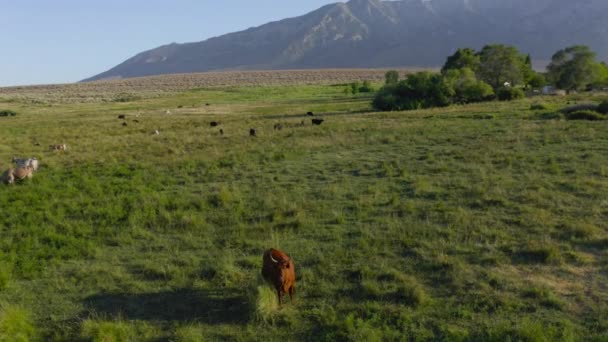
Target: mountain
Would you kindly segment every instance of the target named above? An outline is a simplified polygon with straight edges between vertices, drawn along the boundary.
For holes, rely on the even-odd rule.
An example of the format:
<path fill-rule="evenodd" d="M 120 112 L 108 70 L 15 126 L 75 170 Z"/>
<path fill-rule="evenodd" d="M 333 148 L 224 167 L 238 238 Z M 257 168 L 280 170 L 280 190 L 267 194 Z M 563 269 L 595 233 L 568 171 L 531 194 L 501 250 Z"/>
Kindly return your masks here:
<path fill-rule="evenodd" d="M 523 52 L 530 53 L 535 60 L 548 60 L 555 51 L 571 45 L 582 44 L 591 46 L 601 59 L 608 60 L 608 27 L 603 20 L 608 10 L 608 0 L 412 0 L 391 1 L 371 0 L 351 0 L 346 3 L 337 3 L 328 5 L 302 16 L 269 23 L 258 27 L 209 39 L 201 42 L 165 45 L 139 54 L 111 69 L 84 81 L 165 74 L 228 70 L 303 69 L 312 68 L 372 68 L 377 67 L 440 66 L 448 55 L 461 47 L 479 48 L 488 43 L 514 44 Z"/>

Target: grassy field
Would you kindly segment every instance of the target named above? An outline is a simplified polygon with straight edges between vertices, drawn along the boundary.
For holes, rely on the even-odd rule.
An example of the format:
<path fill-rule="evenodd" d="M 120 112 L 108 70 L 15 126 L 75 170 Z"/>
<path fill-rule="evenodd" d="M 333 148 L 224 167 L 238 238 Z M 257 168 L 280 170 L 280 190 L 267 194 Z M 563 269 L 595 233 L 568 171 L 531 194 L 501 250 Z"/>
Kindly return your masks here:
<path fill-rule="evenodd" d="M 371 113 L 368 95 L 345 95 L 343 86 L 320 85 L 200 88 L 122 102 L 33 101 L 16 97 L 0 99 L 0 109 L 16 110 L 18 116 L 0 119 L 0 168 L 5 170 L 13 156 L 37 156 L 42 166 L 33 179 L 13 186 L 0 185 L 0 341 L 198 341 L 202 340 L 345 341 L 608 341 L 608 122 L 566 121 L 552 114 L 568 102 L 599 101 L 602 97 L 582 96 L 528 99 L 510 103 L 487 103 L 423 111 Z M 262 252 L 269 247 L 281 248 L 294 258 L 298 277 L 295 301 L 278 308 L 272 291 L 260 279 Z M 321 126 L 312 126 L 305 113 L 312 110 L 326 120 Z M 48 144 L 68 143 L 67 152 L 47 152 Z M 530 110 L 535 102 L 542 102 L 547 110 Z M 220 120 L 224 135 L 208 123 Z M 288 123 L 289 128 L 273 131 L 275 123 Z M 257 128 L 258 137 L 248 137 L 249 128 Z M 126 128 L 116 117 L 127 113 Z"/>

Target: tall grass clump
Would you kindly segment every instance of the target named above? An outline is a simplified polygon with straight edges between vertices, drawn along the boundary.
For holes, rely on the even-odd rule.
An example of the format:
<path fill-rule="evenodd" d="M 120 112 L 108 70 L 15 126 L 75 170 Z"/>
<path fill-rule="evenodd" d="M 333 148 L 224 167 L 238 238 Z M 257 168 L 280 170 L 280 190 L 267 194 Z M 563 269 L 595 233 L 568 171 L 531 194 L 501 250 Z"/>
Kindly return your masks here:
<path fill-rule="evenodd" d="M 279 311 L 280 308 L 279 305 L 276 291 L 269 286 L 264 284 L 257 285 L 255 296 L 251 299 L 254 306 L 253 311 L 253 315 L 255 320 L 259 322 L 266 323 L 273 323 L 275 317 Z"/>
<path fill-rule="evenodd" d="M 21 308 L 10 305 L 1 307 L 0 312 L 0 341 L 22 342 L 37 341 L 39 340 L 39 336 L 29 312 Z"/>

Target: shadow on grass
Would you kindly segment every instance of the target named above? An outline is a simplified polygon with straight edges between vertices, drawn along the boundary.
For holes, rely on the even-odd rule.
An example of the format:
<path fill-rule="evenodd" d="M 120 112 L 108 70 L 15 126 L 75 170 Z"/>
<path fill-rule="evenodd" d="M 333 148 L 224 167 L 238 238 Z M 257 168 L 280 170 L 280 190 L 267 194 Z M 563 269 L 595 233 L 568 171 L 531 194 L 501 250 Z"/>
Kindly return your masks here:
<path fill-rule="evenodd" d="M 116 319 L 159 321 L 172 321 L 203 322 L 209 324 L 233 324 L 246 323 L 249 319 L 249 305 L 245 296 L 239 295 L 228 295 L 222 293 L 207 291 L 198 291 L 187 289 L 182 289 L 174 291 L 167 292 L 136 294 L 121 293 L 117 294 L 101 294 L 88 297 L 84 302 L 90 314 L 96 314 Z"/>

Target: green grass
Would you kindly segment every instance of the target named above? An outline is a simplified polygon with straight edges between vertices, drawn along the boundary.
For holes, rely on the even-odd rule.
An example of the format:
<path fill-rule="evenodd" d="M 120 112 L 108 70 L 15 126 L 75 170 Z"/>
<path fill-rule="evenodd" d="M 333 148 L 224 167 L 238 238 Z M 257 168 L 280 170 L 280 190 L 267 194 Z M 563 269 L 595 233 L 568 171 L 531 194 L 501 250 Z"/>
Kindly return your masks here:
<path fill-rule="evenodd" d="M 423 111 L 370 113 L 368 95 L 345 95 L 342 86 L 287 86 L 190 90 L 174 96 L 119 102 L 46 105 L 15 101 L 2 104 L 20 115 L 0 119 L 0 167 L 5 170 L 13 156 L 37 156 L 42 166 L 33 179 L 13 186 L 0 185 L 0 309 L 0 339 L 10 340 L 20 331 L 31 339 L 102 341 L 144 340 L 155 341 L 241 340 L 468 341 L 504 340 L 549 341 L 605 338 L 608 322 L 608 127 L 604 121 L 568 121 L 553 113 L 571 101 L 584 101 L 588 98 L 545 98 L 504 103 L 493 102 Z M 298 277 L 295 300 L 278 309 L 273 291 L 259 279 L 263 252 L 268 247 L 280 248 L 294 258 Z M 327 119 L 321 126 L 311 126 L 307 110 Z M 68 152 L 49 152 L 48 144 L 68 143 Z M 276 132 L 272 125 L 280 122 L 292 126 Z M 224 136 L 208 122 L 221 121 Z M 248 136 L 249 127 L 259 130 L 256 139 Z M 127 113 L 126 128 L 116 116 Z"/>

